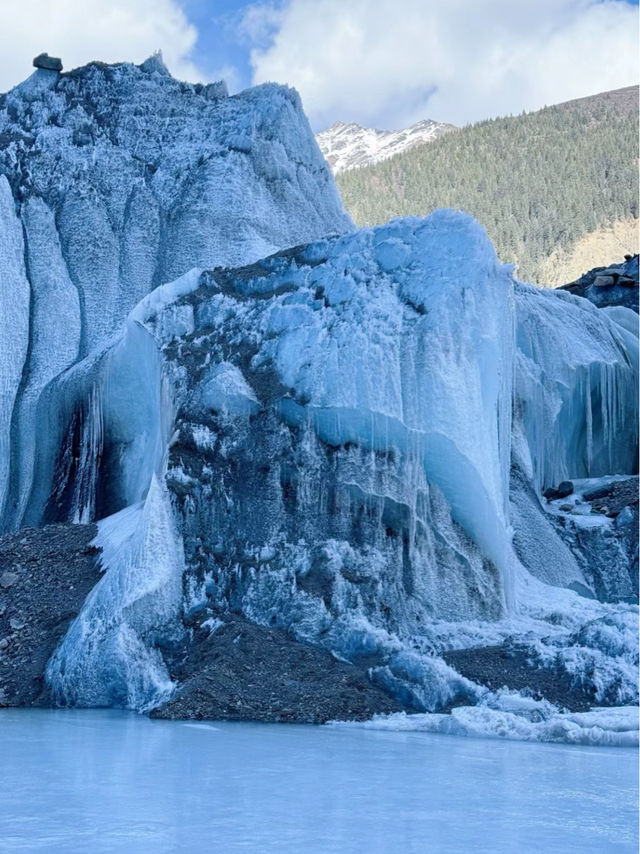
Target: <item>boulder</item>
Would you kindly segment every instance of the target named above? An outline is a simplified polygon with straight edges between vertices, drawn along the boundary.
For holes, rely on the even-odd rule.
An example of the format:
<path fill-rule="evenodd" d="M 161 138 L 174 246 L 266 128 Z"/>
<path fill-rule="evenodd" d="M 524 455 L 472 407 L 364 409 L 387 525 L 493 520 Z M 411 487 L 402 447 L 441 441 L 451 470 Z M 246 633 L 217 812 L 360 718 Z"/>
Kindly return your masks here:
<path fill-rule="evenodd" d="M 46 52 L 36 56 L 33 60 L 33 67 L 61 72 L 63 67 L 61 59 L 56 57 L 50 57 Z"/>
<path fill-rule="evenodd" d="M 614 283 L 614 277 L 611 275 L 600 275 L 595 278 L 593 283 L 594 287 L 611 287 Z"/>
<path fill-rule="evenodd" d="M 558 498 L 563 498 L 568 496 L 572 494 L 574 490 L 574 486 L 572 481 L 567 480 L 560 483 L 557 489 Z"/>
<path fill-rule="evenodd" d="M 564 481 L 559 484 L 557 488 L 554 487 L 550 487 L 544 490 L 543 494 L 546 499 L 550 501 L 566 497 L 572 494 L 574 490 L 574 484 L 570 481 Z"/>

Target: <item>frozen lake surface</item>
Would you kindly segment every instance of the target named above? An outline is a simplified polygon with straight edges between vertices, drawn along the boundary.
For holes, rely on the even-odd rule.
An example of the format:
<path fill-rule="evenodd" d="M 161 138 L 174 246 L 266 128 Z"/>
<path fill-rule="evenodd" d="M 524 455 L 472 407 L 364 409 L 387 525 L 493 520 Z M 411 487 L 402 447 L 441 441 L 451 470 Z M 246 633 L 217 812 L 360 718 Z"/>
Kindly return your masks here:
<path fill-rule="evenodd" d="M 306 726 L 152 721 L 134 714 L 106 711 L 0 710 L 0 847 L 3 852 L 35 852 L 148 854 L 266 852 L 289 854 L 422 854 L 564 852 L 637 852 L 637 751 L 625 748 L 597 748 L 472 739 L 423 733 Z"/>

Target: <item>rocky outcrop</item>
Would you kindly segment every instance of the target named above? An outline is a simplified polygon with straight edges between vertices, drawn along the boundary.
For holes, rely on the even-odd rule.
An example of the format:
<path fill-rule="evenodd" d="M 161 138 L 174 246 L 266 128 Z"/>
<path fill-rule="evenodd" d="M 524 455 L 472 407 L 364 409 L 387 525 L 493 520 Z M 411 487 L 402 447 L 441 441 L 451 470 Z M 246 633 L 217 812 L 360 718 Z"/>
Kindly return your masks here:
<path fill-rule="evenodd" d="M 33 66 L 37 68 L 61 72 L 63 68 L 62 62 L 60 58 L 50 56 L 45 52 L 40 54 L 33 59 Z"/>
<path fill-rule="evenodd" d="M 45 683 L 46 666 L 73 619 L 77 616 L 88 594 L 102 576 L 97 563 L 98 550 L 90 544 L 96 533 L 95 525 L 53 525 L 38 529 L 28 528 L 0 537 L 0 705 L 11 706 L 49 705 L 50 699 Z"/>
<path fill-rule="evenodd" d="M 561 290 L 566 290 L 573 294 L 588 299 L 600 308 L 621 306 L 634 310 L 637 314 L 639 310 L 639 255 L 625 256 L 625 263 L 615 264 L 605 267 L 597 267 L 589 271 L 573 282 L 561 286 Z"/>

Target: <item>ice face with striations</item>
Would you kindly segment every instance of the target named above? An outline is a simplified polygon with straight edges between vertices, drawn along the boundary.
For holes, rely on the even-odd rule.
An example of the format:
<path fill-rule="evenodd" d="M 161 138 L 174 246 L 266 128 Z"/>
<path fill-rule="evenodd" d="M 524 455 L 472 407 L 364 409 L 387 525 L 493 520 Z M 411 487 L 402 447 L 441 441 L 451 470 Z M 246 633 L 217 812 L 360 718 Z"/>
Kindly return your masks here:
<path fill-rule="evenodd" d="M 632 472 L 637 458 L 638 397 L 633 391 L 638 381 L 638 344 L 637 321 L 632 330 L 626 321 L 635 315 L 628 309 L 600 310 L 588 301 L 559 290 L 553 291 L 517 284 L 516 417 L 515 429 L 522 440 L 517 444 L 516 455 L 539 490 L 568 479 Z"/>
<path fill-rule="evenodd" d="M 483 697 L 483 689 L 463 679 L 432 653 L 452 647 L 497 642 L 513 635 L 547 639 L 530 653 L 551 659 L 580 635 L 581 622 L 607 619 L 605 606 L 580 604 L 575 593 L 554 594 L 551 585 L 589 592 L 589 579 L 543 509 L 534 471 L 543 470 L 552 452 L 559 471 L 579 475 L 611 459 L 621 470 L 632 464 L 621 440 L 636 442 L 632 423 L 594 416 L 590 427 L 591 459 L 586 454 L 586 428 L 557 413 L 585 373 L 599 406 L 613 375 L 621 398 L 635 386 L 637 347 L 617 321 L 589 305 L 586 321 L 582 299 L 536 292 L 513 281 L 510 268 L 501 266 L 483 230 L 467 215 L 442 210 L 424 220 L 412 219 L 288 250 L 242 269 L 193 272 L 147 296 L 131 314 L 123 333 L 98 361 L 87 360 L 53 383 L 71 394 L 52 393 L 47 423 L 67 424 L 77 406 L 55 411 L 60 399 L 92 400 L 81 423 L 101 439 L 84 472 L 68 472 L 66 490 L 78 495 L 77 479 L 92 486 L 83 500 L 117 513 L 142 495 L 151 471 L 165 478 L 185 553 L 185 610 L 238 611 L 258 623 L 281 626 L 300 639 L 323 645 L 342 657 L 371 662 L 373 679 L 417 708 L 431 710 Z M 587 646 L 564 664 L 577 679 L 588 669 L 603 687 L 623 684 L 625 702 L 633 695 L 629 613 L 621 612 L 624 637 L 611 654 Z M 126 456 L 117 399 L 135 398 L 148 426 L 134 430 L 141 443 L 132 459 L 149 461 L 134 471 Z M 568 356 L 557 355 L 556 328 L 548 318 L 564 315 Z M 83 682 L 67 679 L 62 690 L 66 702 L 85 702 Z M 155 375 L 139 379 L 140 366 L 151 362 L 151 344 L 161 356 Z M 535 445 L 535 418 L 546 419 L 550 445 Z M 175 419 L 154 433 L 150 425 L 168 409 L 170 395 Z M 69 451 L 60 454 L 50 494 L 59 495 L 57 484 Z M 88 653 L 76 634 L 71 647 L 81 662 Z M 132 610 L 147 610 L 132 587 Z M 100 431 L 91 429 L 92 412 L 100 413 Z M 512 525 L 516 525 L 517 559 L 512 548 Z"/>
<path fill-rule="evenodd" d="M 13 528 L 34 514 L 27 508 L 33 479 L 38 401 L 50 381 L 66 368 L 104 346 L 136 304 L 150 291 L 195 267 L 245 265 L 280 248 L 353 229 L 294 91 L 271 83 L 228 98 L 224 84 L 194 85 L 173 80 L 157 57 L 139 66 L 93 63 L 66 74 L 40 69 L 0 99 L 0 315 L 3 319 L 3 356 L 0 379 L 0 506 L 4 505 L 3 528 Z"/>

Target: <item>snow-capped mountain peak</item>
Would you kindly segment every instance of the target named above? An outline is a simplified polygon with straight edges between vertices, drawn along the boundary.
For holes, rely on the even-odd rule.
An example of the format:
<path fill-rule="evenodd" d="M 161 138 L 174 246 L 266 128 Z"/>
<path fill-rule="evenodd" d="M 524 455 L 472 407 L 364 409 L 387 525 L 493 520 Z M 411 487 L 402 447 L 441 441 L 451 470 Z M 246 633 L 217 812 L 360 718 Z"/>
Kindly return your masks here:
<path fill-rule="evenodd" d="M 381 130 L 362 127 L 354 122 L 348 123 L 337 121 L 332 126 L 316 135 L 319 146 L 335 174 L 346 170 L 376 163 L 389 158 L 419 144 L 432 141 L 444 133 L 455 129 L 455 126 L 429 119 L 423 119 L 407 128 L 396 131 Z"/>

